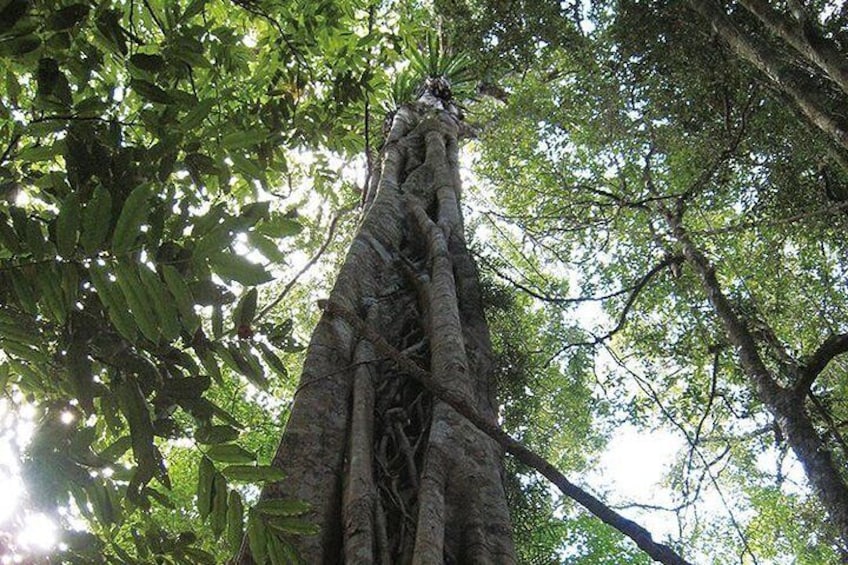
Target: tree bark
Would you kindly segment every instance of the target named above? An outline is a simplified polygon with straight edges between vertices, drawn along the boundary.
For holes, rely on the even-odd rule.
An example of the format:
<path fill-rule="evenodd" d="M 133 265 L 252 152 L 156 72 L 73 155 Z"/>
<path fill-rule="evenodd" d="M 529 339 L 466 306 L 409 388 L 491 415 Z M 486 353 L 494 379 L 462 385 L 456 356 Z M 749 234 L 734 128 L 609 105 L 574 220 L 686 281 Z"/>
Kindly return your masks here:
<path fill-rule="evenodd" d="M 786 70 L 776 54 L 767 46 L 741 33 L 721 7 L 713 0 L 689 0 L 690 6 L 704 17 L 710 24 L 712 28 L 729 46 L 738 57 L 746 61 L 768 77 L 773 87 L 790 98 L 801 112 L 814 126 L 827 135 L 832 142 L 841 150 L 848 150 L 848 133 L 820 101 L 816 93 L 800 84 L 794 74 Z"/>
<path fill-rule="evenodd" d="M 767 28 L 771 32 L 782 39 L 791 46 L 808 61 L 823 70 L 827 75 L 844 93 L 848 94 L 848 67 L 843 57 L 835 46 L 823 37 L 820 32 L 811 27 L 810 21 L 805 20 L 797 21 L 787 17 L 776 10 L 766 0 L 740 0 L 740 4 L 757 17 Z"/>
<path fill-rule="evenodd" d="M 325 312 L 314 331 L 288 423 L 273 461 L 288 477 L 264 491 L 263 497 L 301 500 L 311 504 L 307 519 L 319 527 L 320 535 L 286 537 L 305 563 L 487 563 L 508 564 L 516 561 L 502 479 L 502 448 L 448 405 L 436 399 L 392 361 L 382 358 L 341 319 Z M 365 214 L 328 300 L 368 321 L 392 347 L 407 352 L 437 380 L 495 423 L 491 346 L 478 289 L 477 270 L 464 242 L 459 197 L 458 149 L 459 119 L 443 106 L 418 102 L 402 107 L 395 116 L 383 149 L 381 169 L 365 199 Z M 247 541 L 235 562 L 253 563 Z"/>

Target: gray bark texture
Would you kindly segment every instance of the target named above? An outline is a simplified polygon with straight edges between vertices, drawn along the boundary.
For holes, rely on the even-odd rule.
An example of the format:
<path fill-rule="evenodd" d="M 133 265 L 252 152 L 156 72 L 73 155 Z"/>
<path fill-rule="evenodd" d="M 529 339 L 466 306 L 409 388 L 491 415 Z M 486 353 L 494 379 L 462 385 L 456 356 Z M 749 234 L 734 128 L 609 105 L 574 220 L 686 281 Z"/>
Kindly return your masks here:
<path fill-rule="evenodd" d="M 342 319 L 325 312 L 313 333 L 290 418 L 273 462 L 288 477 L 263 493 L 263 497 L 306 501 L 312 506 L 307 519 L 320 528 L 320 535 L 287 537 L 305 563 L 417 563 L 512 563 L 516 561 L 502 479 L 502 447 L 451 408 L 433 396 L 396 363 L 380 354 Z M 496 420 L 490 340 L 479 294 L 477 271 L 465 244 L 459 198 L 458 140 L 462 124 L 456 114 L 438 104 L 416 102 L 398 109 L 382 150 L 381 167 L 364 199 L 364 215 L 328 301 L 359 316 L 389 344 L 432 374 L 434 380 L 474 408 L 494 426 Z M 246 542 L 236 563 L 254 563 Z"/>

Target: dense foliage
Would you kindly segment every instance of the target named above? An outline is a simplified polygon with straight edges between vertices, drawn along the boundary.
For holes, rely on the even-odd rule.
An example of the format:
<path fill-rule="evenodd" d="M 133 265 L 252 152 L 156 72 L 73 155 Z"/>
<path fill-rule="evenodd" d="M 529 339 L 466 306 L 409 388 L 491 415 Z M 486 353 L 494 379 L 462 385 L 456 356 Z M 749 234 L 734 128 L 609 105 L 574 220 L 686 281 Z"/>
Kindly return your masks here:
<path fill-rule="evenodd" d="M 418 75 L 447 72 L 466 96 L 463 107 L 480 137 L 469 145 L 478 180 L 467 198 L 497 352 L 504 428 L 571 474 L 586 470 L 618 426 L 672 430 L 680 439 L 680 457 L 665 479 L 670 505 L 660 508 L 648 498 L 627 501 L 636 517 L 675 524 L 662 532 L 694 561 L 829 563 L 845 557 L 844 539 L 828 520 L 772 414 L 755 392 L 695 266 L 685 258 L 681 233 L 708 258 L 735 314 L 753 336 L 766 367 L 782 378 L 846 328 L 845 201 L 848 187 L 839 135 L 845 92 L 752 12 L 755 2 L 434 2 L 438 17 L 417 2 L 212 0 L 79 3 L 0 0 L 0 382 L 8 445 L 21 449 L 0 463 L 0 476 L 23 475 L 27 497 L 0 527 L 0 553 L 26 555 L 17 532 L 38 512 L 62 524 L 57 557 L 71 562 L 223 562 L 247 538 L 277 563 L 291 559 L 286 537 L 311 533 L 296 499 L 249 508 L 263 482 L 279 478 L 268 462 L 284 422 L 303 343 L 316 316 L 312 303 L 332 278 L 337 233 L 351 233 L 353 213 L 378 149 L 384 115 L 413 94 Z M 529 470 L 511 462 L 507 481 L 520 557 L 526 562 L 621 563 L 647 559 L 621 536 L 557 498 Z M 844 360 L 833 356 L 801 400 L 842 471 L 846 466 Z M 778 13 L 843 54 L 846 16 L 836 2 L 773 3 Z M 694 6 L 722 8 L 742 35 L 770 54 L 779 74 L 752 65 Z M 816 94 L 808 102 L 832 122 L 815 121 L 791 88 Z M 301 275 L 321 255 L 329 259 L 311 279 Z M 29 437 L 15 432 L 28 417 L 37 424 Z M 441 57 L 448 42 L 465 55 Z"/>
<path fill-rule="evenodd" d="M 37 408 L 37 427 L 21 458 L 31 511 L 67 512 L 95 535 L 69 532 L 61 536 L 68 559 L 89 562 L 97 557 L 132 562 L 162 555 L 179 562 L 219 562 L 240 545 L 243 529 L 242 490 L 232 486 L 277 478 L 266 464 L 286 408 L 278 399 L 291 394 L 287 372 L 299 349 L 289 314 L 272 307 L 279 288 L 266 289 L 274 278 L 291 279 L 304 262 L 297 254 L 311 254 L 324 237 L 316 228 L 330 224 L 325 212 L 301 215 L 304 205 L 344 207 L 357 199 L 356 188 L 328 164 L 329 155 L 352 155 L 363 150 L 364 96 L 379 80 L 371 59 L 379 56 L 378 35 L 369 32 L 369 11 L 352 3 L 304 2 L 270 8 L 254 3 L 202 2 L 56 3 L 13 0 L 2 4 L 0 39 L 4 76 L 0 101 L 0 129 L 3 137 L 0 289 L 5 409 L 14 412 L 31 405 Z M 303 533 L 309 527 L 297 521 L 297 502 L 288 507 L 265 509 L 262 520 L 286 532 Z M 309 177 L 312 195 L 299 188 Z M 306 147 L 316 150 L 305 159 L 298 158 Z M 13 537 L 4 551 L 15 553 Z M 226 531 L 226 545 L 215 542 Z"/>

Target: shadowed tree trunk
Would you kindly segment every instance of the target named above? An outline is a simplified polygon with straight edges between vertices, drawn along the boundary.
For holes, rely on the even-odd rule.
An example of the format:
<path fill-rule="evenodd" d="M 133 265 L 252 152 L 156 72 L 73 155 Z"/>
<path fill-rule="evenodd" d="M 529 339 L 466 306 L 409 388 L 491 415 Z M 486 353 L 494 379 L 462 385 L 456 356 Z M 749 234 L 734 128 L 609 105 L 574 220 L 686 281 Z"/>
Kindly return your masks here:
<path fill-rule="evenodd" d="M 515 563 L 509 517 L 502 484 L 502 451 L 496 443 L 444 403 L 436 399 L 393 362 L 376 354 L 372 344 L 358 336 L 342 319 L 324 313 L 313 334 L 289 420 L 273 462 L 288 477 L 265 492 L 264 497 L 302 500 L 312 505 L 308 518 L 321 529 L 319 535 L 290 538 L 305 563 Z M 332 304 L 355 313 L 392 345 L 429 372 L 436 383 L 460 397 L 494 424 L 496 420 L 490 339 L 479 293 L 477 271 L 465 245 L 459 199 L 458 141 L 462 123 L 441 91 L 431 92 L 396 112 L 382 152 L 381 169 L 366 194 L 364 216 L 329 299 Z M 253 563 L 246 543 L 237 563 Z"/>

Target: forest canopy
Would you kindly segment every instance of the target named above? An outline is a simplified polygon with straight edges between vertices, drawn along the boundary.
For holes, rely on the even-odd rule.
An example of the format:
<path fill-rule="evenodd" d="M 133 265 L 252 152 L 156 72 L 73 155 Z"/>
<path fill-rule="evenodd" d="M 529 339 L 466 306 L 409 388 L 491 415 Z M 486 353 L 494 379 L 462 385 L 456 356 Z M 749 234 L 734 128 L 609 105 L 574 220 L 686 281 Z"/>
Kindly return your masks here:
<path fill-rule="evenodd" d="M 399 1 L 148 0 L 88 3 L 0 0 L 0 483 L 14 500 L 0 515 L 0 557 L 79 563 L 224 563 L 248 544 L 259 562 L 297 563 L 296 539 L 318 534 L 303 500 L 258 500 L 263 485 L 287 479 L 271 461 L 295 396 L 307 342 L 356 228 L 397 111 L 421 95 L 425 78 L 445 77 L 464 127 L 461 155 L 467 238 L 480 270 L 483 302 L 494 344 L 499 426 L 581 486 L 693 563 L 838 563 L 848 558 L 848 443 L 846 231 L 848 217 L 847 14 L 842 2 L 734 0 L 548 2 L 471 0 Z M 650 563 L 637 546 L 563 495 L 526 464 L 507 455 L 504 482 L 519 563 Z M 648 492 L 617 492 L 620 469 L 639 469 L 652 441 L 667 442 L 668 460 L 657 465 Z"/>

